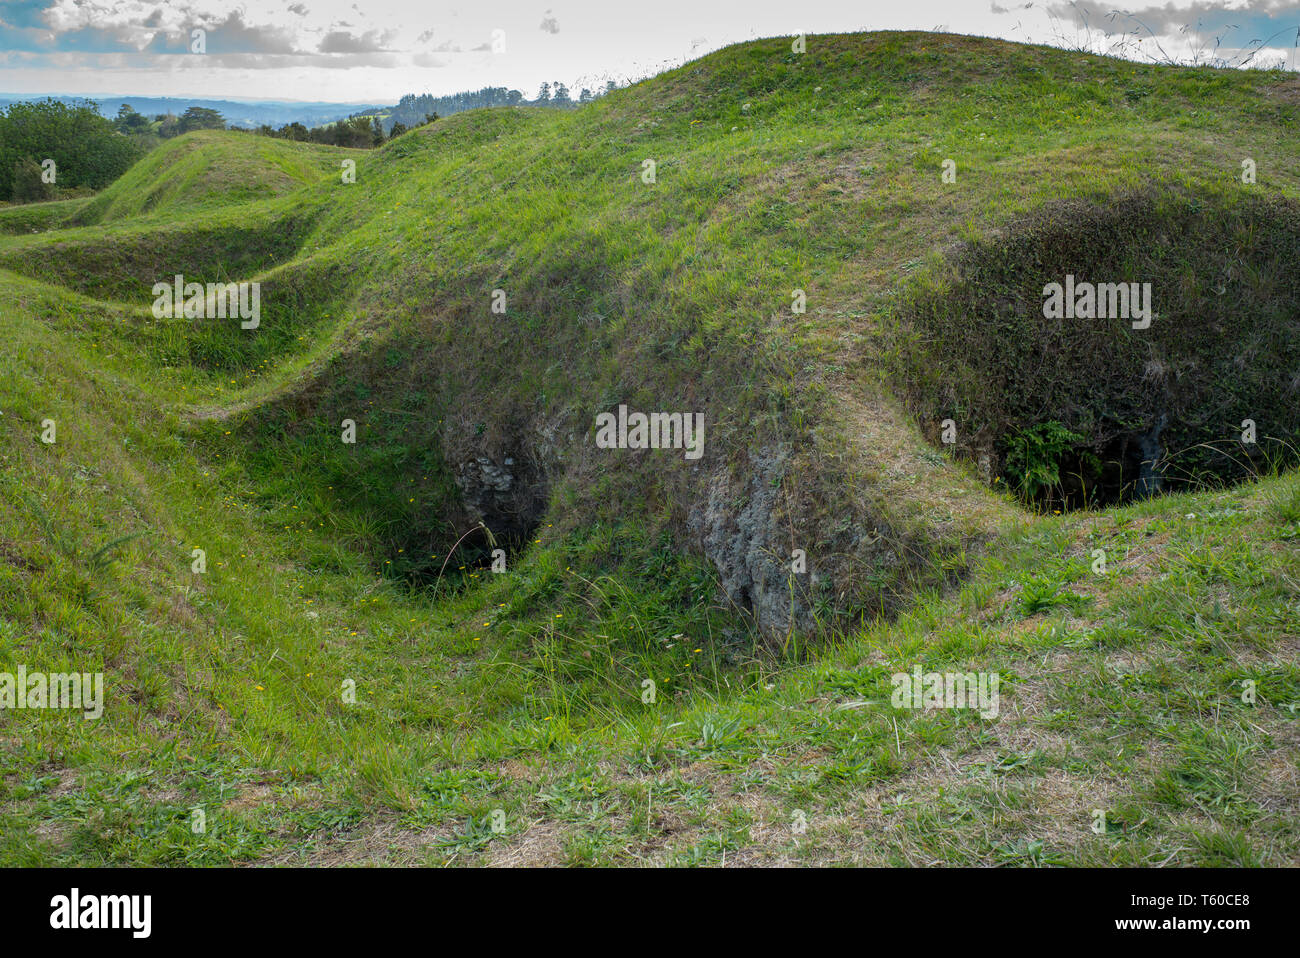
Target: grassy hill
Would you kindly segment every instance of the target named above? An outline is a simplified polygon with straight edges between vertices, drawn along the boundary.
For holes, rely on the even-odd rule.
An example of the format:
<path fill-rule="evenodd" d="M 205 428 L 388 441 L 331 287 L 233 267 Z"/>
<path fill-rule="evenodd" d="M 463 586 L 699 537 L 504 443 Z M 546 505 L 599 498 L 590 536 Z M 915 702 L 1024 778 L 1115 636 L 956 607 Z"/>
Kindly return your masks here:
<path fill-rule="evenodd" d="M 573 111 L 491 109 L 455 115 L 366 154 L 218 132 L 172 140 L 96 198 L 0 211 L 0 314 L 10 342 L 0 361 L 0 670 L 104 671 L 108 705 L 97 722 L 68 712 L 0 710 L 0 860 L 9 863 L 451 863 L 1288 864 L 1300 854 L 1297 820 L 1297 441 L 1300 86 L 1286 74 L 1161 67 L 946 34 L 812 36 L 803 55 L 779 38 L 731 47 Z M 1158 315 L 1150 327 L 1042 318 L 1041 286 L 1067 273 L 1100 281 L 1152 280 Z M 152 286 L 179 273 L 189 281 L 260 283 L 261 322 L 155 319 Z M 703 414 L 704 453 L 597 448 L 595 416 L 618 408 Z M 1000 713 L 892 708 L 891 675 L 921 671 L 998 673 Z M 1135 443 L 1160 441 L 1168 494 L 1133 502 Z M 1074 497 L 1033 496 L 1025 466 L 1062 474 Z M 1238 441 L 1245 418 L 1259 424 L 1254 446 Z"/>
<path fill-rule="evenodd" d="M 338 168 L 340 159 L 353 151 L 257 136 L 198 130 L 149 153 L 126 174 L 89 201 L 73 200 L 0 210 L 0 233 L 25 233 L 40 229 L 108 223 L 137 218 L 184 220 L 200 212 L 226 209 L 230 206 L 283 195 L 308 184 L 319 184 Z"/>

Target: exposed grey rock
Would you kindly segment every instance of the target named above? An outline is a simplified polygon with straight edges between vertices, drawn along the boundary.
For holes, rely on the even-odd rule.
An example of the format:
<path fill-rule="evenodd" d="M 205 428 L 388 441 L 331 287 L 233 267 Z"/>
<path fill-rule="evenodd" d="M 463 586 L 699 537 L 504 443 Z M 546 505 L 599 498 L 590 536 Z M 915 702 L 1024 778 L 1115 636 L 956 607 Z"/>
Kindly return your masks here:
<path fill-rule="evenodd" d="M 462 463 L 456 471 L 455 480 L 462 493 L 464 507 L 472 518 L 485 524 L 495 536 L 518 540 L 523 539 L 536 525 L 544 505 L 537 477 L 529 474 L 516 463 L 514 457 L 505 457 L 500 465 L 490 457 L 480 456 Z"/>
<path fill-rule="evenodd" d="M 713 475 L 706 500 L 695 507 L 688 518 L 688 527 L 719 571 L 722 588 L 738 607 L 750 613 L 761 631 L 769 635 L 786 633 L 792 628 L 806 627 L 806 584 L 796 581 L 812 576 L 812 569 L 795 577 L 795 587 L 791 589 L 790 532 L 781 526 L 778 495 L 788 456 L 784 450 L 768 448 L 750 452 L 746 478 L 736 479 L 724 471 Z"/>

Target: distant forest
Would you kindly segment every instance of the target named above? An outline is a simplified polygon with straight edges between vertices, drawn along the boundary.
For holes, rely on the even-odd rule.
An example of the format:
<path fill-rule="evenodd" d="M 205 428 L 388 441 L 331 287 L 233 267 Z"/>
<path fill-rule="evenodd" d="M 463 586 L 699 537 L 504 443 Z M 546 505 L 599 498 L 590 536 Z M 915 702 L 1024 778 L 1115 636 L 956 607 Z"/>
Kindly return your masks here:
<path fill-rule="evenodd" d="M 372 147 L 443 117 L 477 108 L 510 106 L 570 108 L 591 101 L 617 87 L 613 81 L 608 81 L 598 93 L 583 87 L 575 99 L 564 83 L 542 83 L 536 98 L 527 101 L 521 91 L 504 87 L 490 87 L 443 96 L 407 94 L 393 107 L 368 108 L 339 121 L 310 129 L 301 123 L 294 122 L 275 129 L 267 125 L 259 126 L 254 132 L 281 138 L 360 148 Z"/>
<path fill-rule="evenodd" d="M 609 80 L 598 92 L 582 87 L 575 98 L 566 85 L 559 82 L 542 84 L 537 97 L 530 101 L 518 90 L 501 87 L 488 87 L 475 91 L 436 97 L 428 94 L 404 96 L 395 107 L 369 111 L 365 115 L 380 115 L 385 133 L 391 135 L 392 126 L 399 123 L 408 129 L 424 124 L 429 116 L 443 117 L 468 110 L 486 107 L 511 106 L 537 106 L 568 107 L 588 102 L 614 89 L 616 84 Z"/>

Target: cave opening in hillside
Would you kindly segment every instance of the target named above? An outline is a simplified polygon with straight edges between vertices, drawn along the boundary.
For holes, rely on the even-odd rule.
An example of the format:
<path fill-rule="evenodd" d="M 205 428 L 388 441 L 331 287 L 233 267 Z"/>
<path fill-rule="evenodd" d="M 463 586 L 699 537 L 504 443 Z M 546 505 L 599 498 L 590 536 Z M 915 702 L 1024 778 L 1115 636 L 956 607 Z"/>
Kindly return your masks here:
<path fill-rule="evenodd" d="M 492 574 L 508 571 L 533 541 L 537 528 L 535 524 L 494 530 L 484 525 L 475 525 L 454 540 L 442 539 L 440 545 L 420 547 L 418 555 L 402 563 L 393 562 L 393 574 L 402 579 L 408 587 L 416 590 L 437 588 L 439 592 L 457 591 Z"/>
<path fill-rule="evenodd" d="M 460 516 L 452 523 L 445 524 L 436 535 L 423 535 L 424 544 L 413 551 L 419 560 L 407 563 L 399 572 L 412 588 L 458 589 L 485 576 L 510 570 L 515 562 L 535 540 L 546 508 L 546 484 L 530 460 L 516 454 L 503 457 L 499 463 L 481 456 L 459 467 L 456 481 L 461 493 Z"/>
<path fill-rule="evenodd" d="M 1076 447 L 1063 450 L 1053 470 L 1058 481 L 1027 489 L 1022 476 L 1004 473 L 996 477 L 995 484 L 1019 493 L 1026 502 L 1043 512 L 1060 512 L 1122 505 L 1169 493 L 1226 487 L 1267 475 L 1300 462 L 1293 443 L 1266 437 L 1200 443 L 1190 449 L 1170 451 L 1158 444 L 1159 428 L 1141 432 L 1126 432 L 1108 441 L 1098 452 L 1088 447 Z"/>
<path fill-rule="evenodd" d="M 1055 486 L 1047 486 L 1032 498 L 1045 509 L 1065 511 L 1082 508 L 1111 506 L 1156 495 L 1164 490 L 1163 466 L 1158 449 L 1152 449 L 1142 437 L 1126 434 L 1109 441 L 1098 453 L 1086 448 L 1064 450 L 1057 466 L 1059 481 Z M 1003 481 L 1014 481 L 1015 477 L 1008 477 Z"/>

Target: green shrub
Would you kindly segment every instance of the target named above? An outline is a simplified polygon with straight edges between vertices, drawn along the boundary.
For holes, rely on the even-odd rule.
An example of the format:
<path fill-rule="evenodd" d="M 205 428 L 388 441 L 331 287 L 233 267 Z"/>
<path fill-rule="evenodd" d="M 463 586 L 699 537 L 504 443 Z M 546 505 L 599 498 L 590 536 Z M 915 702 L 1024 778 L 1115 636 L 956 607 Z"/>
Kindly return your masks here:
<path fill-rule="evenodd" d="M 44 181 L 41 167 L 29 157 L 22 157 L 14 163 L 12 186 L 12 200 L 17 203 L 37 202 L 52 199 L 54 194 L 53 185 Z"/>
<path fill-rule="evenodd" d="M 49 98 L 43 101 L 15 103 L 0 111 L 0 200 L 15 197 L 17 166 L 24 157 L 55 160 L 59 188 L 103 188 L 123 174 L 143 153 L 138 146 L 114 129 L 112 122 L 100 115 L 96 104 L 90 101 L 67 104 Z"/>
<path fill-rule="evenodd" d="M 1027 499 L 1035 499 L 1058 488 L 1060 484 L 1060 467 L 1062 455 L 1085 438 L 1081 435 L 1073 432 L 1054 420 L 1024 429 L 1006 439 L 1005 469 L 1013 487 Z"/>

